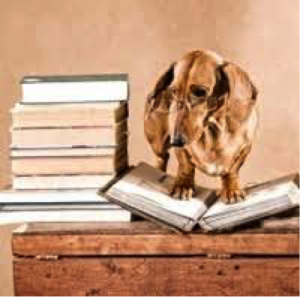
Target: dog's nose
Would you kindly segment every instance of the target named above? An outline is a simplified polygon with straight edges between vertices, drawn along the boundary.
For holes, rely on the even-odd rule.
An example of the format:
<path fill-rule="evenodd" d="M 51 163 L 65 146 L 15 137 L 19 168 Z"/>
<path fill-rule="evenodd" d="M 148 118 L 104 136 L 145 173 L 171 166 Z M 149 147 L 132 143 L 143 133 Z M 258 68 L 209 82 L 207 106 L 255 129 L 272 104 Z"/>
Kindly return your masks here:
<path fill-rule="evenodd" d="M 175 135 L 173 139 L 171 141 L 171 146 L 178 147 L 183 147 L 186 143 L 185 139 L 182 135 L 176 134 L 178 135 Z"/>

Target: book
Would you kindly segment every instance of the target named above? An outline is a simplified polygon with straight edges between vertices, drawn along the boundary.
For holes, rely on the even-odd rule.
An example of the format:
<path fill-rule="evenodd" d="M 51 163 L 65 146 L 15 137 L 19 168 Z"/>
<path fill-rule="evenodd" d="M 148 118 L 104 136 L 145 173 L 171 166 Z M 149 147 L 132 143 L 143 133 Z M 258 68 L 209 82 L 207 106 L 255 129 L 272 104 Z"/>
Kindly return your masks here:
<path fill-rule="evenodd" d="M 24 129 L 12 129 L 11 134 L 12 139 L 11 146 L 12 149 L 17 148 L 58 148 L 85 147 L 110 146 L 116 146 L 127 139 L 127 121 L 123 120 L 114 127 L 86 127 L 52 128 Z"/>
<path fill-rule="evenodd" d="M 215 195 L 213 191 L 196 186 L 195 196 L 188 201 L 178 200 L 171 198 L 168 194 L 169 186 L 174 181 L 172 177 L 157 169 L 141 161 L 140 164 L 126 172 L 123 176 L 118 178 L 113 182 L 104 187 L 100 193 L 109 200 L 137 214 L 165 225 L 175 230 L 180 230 L 186 232 L 191 231 L 215 199 Z"/>
<path fill-rule="evenodd" d="M 96 190 L 68 191 L 16 191 L 9 190 L 0 192 L 0 225 L 16 223 L 39 222 L 127 222 L 131 220 L 131 214 L 117 205 L 108 202 L 105 198 L 98 195 Z"/>
<path fill-rule="evenodd" d="M 299 175 L 291 175 L 282 178 L 246 189 L 247 193 L 247 200 L 233 204 L 225 204 L 221 201 L 219 201 L 210 208 L 201 219 L 199 223 L 202 229 L 206 231 L 219 231 L 231 229 L 238 226 L 270 216 L 278 214 L 299 206 Z"/>
<path fill-rule="evenodd" d="M 128 100 L 129 94 L 128 74 L 101 74 L 99 75 L 81 75 L 59 76 L 26 76 L 21 80 L 22 92 L 22 102 L 27 104 L 38 103 L 60 103 L 71 102 L 122 101 Z"/>
<path fill-rule="evenodd" d="M 98 195 L 97 191 L 96 189 L 70 190 L 46 190 L 48 191 L 40 190 L 22 190 L 16 191 L 12 189 L 0 191 L 0 205 L 11 204 L 39 204 L 43 203 L 48 204 L 55 204 L 59 203 L 62 204 L 93 203 L 109 203 L 107 199 L 102 195 Z"/>
<path fill-rule="evenodd" d="M 0 225 L 8 224 L 21 223 L 38 222 L 36 223 L 45 222 L 65 223 L 67 222 L 71 223 L 86 222 L 129 222 L 131 219 L 131 213 L 123 209 L 109 209 L 105 210 L 99 209 L 101 210 L 60 210 L 30 211 L 20 211 L 0 212 Z"/>
<path fill-rule="evenodd" d="M 126 102 L 121 103 L 117 102 L 102 102 L 98 103 L 94 103 L 76 104 L 72 103 L 60 104 L 38 104 L 32 105 L 17 103 L 11 111 L 12 119 L 12 128 L 36 128 L 71 127 L 113 127 L 116 123 L 120 122 L 128 117 L 128 107 Z"/>
<path fill-rule="evenodd" d="M 112 174 L 124 170 L 128 165 L 128 161 L 127 152 L 125 151 L 117 156 L 85 156 L 63 157 L 15 157 L 11 158 L 12 172 L 15 175 L 51 175 L 74 174 Z"/>
<path fill-rule="evenodd" d="M 80 157 L 89 156 L 117 156 L 123 152 L 127 152 L 127 138 L 125 141 L 115 146 L 86 147 L 60 148 L 50 148 L 52 149 L 44 148 L 34 148 L 24 149 L 12 148 L 10 155 L 12 158 L 25 157 L 67 157 L 82 156 Z"/>
<path fill-rule="evenodd" d="M 119 206 L 114 204 L 108 203 L 75 203 L 77 204 L 71 203 L 73 204 L 67 203 L 69 204 L 63 203 L 39 203 L 23 204 L 19 203 L 1 204 L 0 202 L 0 214 L 1 216 L 1 212 L 32 211 L 47 211 L 74 210 L 119 210 L 123 209 Z"/>
<path fill-rule="evenodd" d="M 116 174 L 96 174 L 92 175 L 82 174 L 76 174 L 74 175 L 40 175 L 18 176 L 14 175 L 12 180 L 13 184 L 12 185 L 13 189 L 18 190 L 44 190 L 67 189 L 78 189 L 76 190 L 85 189 L 97 189 L 105 186 Z"/>

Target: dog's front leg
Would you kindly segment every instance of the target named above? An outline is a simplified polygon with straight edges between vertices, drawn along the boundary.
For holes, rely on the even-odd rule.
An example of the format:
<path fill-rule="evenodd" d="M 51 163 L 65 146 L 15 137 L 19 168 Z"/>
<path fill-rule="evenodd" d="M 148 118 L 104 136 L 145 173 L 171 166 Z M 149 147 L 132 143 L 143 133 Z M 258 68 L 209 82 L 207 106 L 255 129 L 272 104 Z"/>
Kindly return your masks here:
<path fill-rule="evenodd" d="M 178 168 L 177 175 L 171 189 L 170 193 L 174 198 L 186 200 L 192 197 L 193 194 L 195 189 L 195 167 L 191 162 L 189 156 L 186 151 L 187 150 L 175 148 L 175 152 L 178 162 Z"/>
<path fill-rule="evenodd" d="M 220 193 L 220 198 L 226 203 L 233 203 L 238 202 L 244 200 L 245 196 L 245 192 L 240 188 L 238 173 L 229 173 L 222 176 L 222 189 Z"/>
<path fill-rule="evenodd" d="M 240 187 L 239 180 L 239 170 L 243 164 L 251 149 L 251 145 L 247 146 L 241 150 L 233 164 L 231 168 L 230 172 L 222 176 L 222 189 L 220 193 L 220 198 L 226 203 L 233 203 L 237 202 L 242 201 L 246 198 L 246 194 L 244 190 Z"/>
<path fill-rule="evenodd" d="M 167 152 L 165 152 L 165 154 L 160 156 L 156 156 L 156 168 L 157 168 L 165 172 L 166 172 L 167 168 L 167 166 L 169 158 L 169 153 Z"/>

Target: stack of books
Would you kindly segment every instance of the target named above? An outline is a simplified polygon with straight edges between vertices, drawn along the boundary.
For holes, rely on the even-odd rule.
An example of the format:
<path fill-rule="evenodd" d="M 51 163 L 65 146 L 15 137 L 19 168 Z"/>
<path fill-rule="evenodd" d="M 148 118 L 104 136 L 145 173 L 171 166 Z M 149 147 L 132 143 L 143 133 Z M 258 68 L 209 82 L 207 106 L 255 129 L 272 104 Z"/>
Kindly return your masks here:
<path fill-rule="evenodd" d="M 127 126 L 128 110 L 127 106 L 128 92 L 128 80 L 126 75 L 94 75 L 92 76 L 26 77 L 22 81 L 23 98 L 20 103 L 17 103 L 11 111 L 12 115 L 12 135 L 11 156 L 13 180 L 13 188 L 17 190 L 24 189 L 71 189 L 98 188 L 104 185 L 117 173 L 123 170 L 128 166 L 127 146 Z"/>
<path fill-rule="evenodd" d="M 21 83 L 23 96 L 21 101 L 11 110 L 12 117 L 11 140 L 12 190 L 0 192 L 0 223 L 35 221 L 75 222 L 80 221 L 129 221 L 131 213 L 97 195 L 97 190 L 107 184 L 114 176 L 128 168 L 127 136 L 128 132 L 127 128 L 129 87 L 127 74 L 112 74 L 110 75 L 58 76 L 29 76 L 24 78 Z"/>

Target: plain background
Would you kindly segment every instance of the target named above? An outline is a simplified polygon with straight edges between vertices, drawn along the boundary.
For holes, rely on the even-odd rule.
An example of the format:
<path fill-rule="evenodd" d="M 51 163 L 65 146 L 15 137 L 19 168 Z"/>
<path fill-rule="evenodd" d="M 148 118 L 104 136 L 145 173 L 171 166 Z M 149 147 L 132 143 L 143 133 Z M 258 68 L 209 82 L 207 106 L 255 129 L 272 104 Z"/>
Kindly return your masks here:
<path fill-rule="evenodd" d="M 242 171 L 242 183 L 262 181 L 298 170 L 299 156 L 299 71 L 298 67 L 299 59 L 299 4 L 298 0 L 115 0 L 42 0 L 0 0 L 0 134 L 0 183 L 2 187 L 10 182 L 9 142 L 10 117 L 9 110 L 21 97 L 19 82 L 22 76 L 30 74 L 85 74 L 109 72 L 127 72 L 130 76 L 131 91 L 129 124 L 130 128 L 130 160 L 133 165 L 141 160 L 152 162 L 154 158 L 144 138 L 143 131 L 143 109 L 146 95 L 150 90 L 158 76 L 174 61 L 188 51 L 196 49 L 210 49 L 237 63 L 248 72 L 259 90 L 260 118 L 260 129 L 251 154 Z M 9 241 L 9 227 L 0 229 L 1 246 L 0 251 L 0 294 L 10 294 L 12 289 Z M 216 184 L 208 178 L 199 174 L 197 181 L 200 184 Z M 173 173 L 176 167 L 173 159 L 171 167 Z"/>

